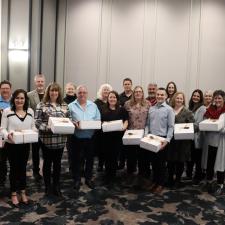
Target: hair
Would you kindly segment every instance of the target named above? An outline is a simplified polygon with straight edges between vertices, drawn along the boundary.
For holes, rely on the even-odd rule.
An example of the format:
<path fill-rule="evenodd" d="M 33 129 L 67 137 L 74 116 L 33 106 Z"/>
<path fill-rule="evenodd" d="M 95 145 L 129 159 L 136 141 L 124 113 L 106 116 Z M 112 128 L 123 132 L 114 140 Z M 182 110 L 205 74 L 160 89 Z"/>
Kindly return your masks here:
<path fill-rule="evenodd" d="M 171 81 L 167 84 L 166 88 L 166 92 L 169 99 L 170 98 L 174 96 L 172 96 L 170 97 L 168 91 L 169 85 L 172 84 L 174 85 L 174 94 L 173 95 L 177 92 L 177 88 L 176 84 L 172 81 Z"/>
<path fill-rule="evenodd" d="M 87 92 L 87 87 L 84 85 L 78 85 L 76 89 L 77 94 L 79 92 L 77 91 L 81 88 L 84 88 Z"/>
<path fill-rule="evenodd" d="M 27 95 L 27 92 L 25 90 L 21 89 L 18 89 L 14 91 L 10 100 L 10 102 L 11 110 L 15 111 L 16 110 L 15 101 L 16 97 L 21 93 L 24 94 L 25 100 L 24 107 L 23 105 L 23 110 L 27 111 L 29 104 L 29 99 Z"/>
<path fill-rule="evenodd" d="M 61 88 L 58 83 L 54 82 L 52 83 L 50 83 L 46 89 L 43 99 L 44 104 L 45 103 L 50 102 L 50 98 L 49 94 L 51 89 L 54 90 L 58 91 L 58 97 L 56 101 L 58 104 L 62 104 L 63 103 L 62 94 Z"/>
<path fill-rule="evenodd" d="M 45 81 L 45 75 L 43 74 L 37 74 L 34 76 L 34 80 L 35 82 L 37 78 L 43 78 Z"/>
<path fill-rule="evenodd" d="M 152 85 L 153 86 L 157 87 L 157 84 L 155 83 L 149 83 L 148 86 Z"/>
<path fill-rule="evenodd" d="M 4 81 L 1 81 L 0 85 L 0 89 L 2 85 L 5 84 L 9 85 L 11 89 L 12 85 L 10 82 L 11 81 L 6 80 L 2 80 Z"/>
<path fill-rule="evenodd" d="M 104 88 L 108 88 L 110 92 L 111 90 L 112 92 L 112 86 L 110 84 L 104 83 L 106 84 L 102 84 L 99 89 L 97 93 L 97 98 L 102 100 L 102 92 Z"/>
<path fill-rule="evenodd" d="M 192 93 L 191 97 L 189 101 L 189 111 L 190 109 L 193 113 L 194 112 L 200 107 L 203 105 L 204 105 L 204 103 L 203 92 L 199 89 L 195 89 Z M 193 96 L 196 91 L 200 96 L 200 101 L 198 103 L 194 103 L 192 99 Z"/>
<path fill-rule="evenodd" d="M 125 78 L 123 81 L 123 85 L 125 81 L 127 81 L 131 82 L 132 85 L 132 80 L 129 78 Z"/>
<path fill-rule="evenodd" d="M 213 100 L 216 96 L 220 96 L 218 95 L 222 96 L 222 97 L 225 103 L 225 92 L 222 90 L 216 90 L 215 92 L 214 90 L 213 96 Z"/>
<path fill-rule="evenodd" d="M 73 86 L 76 90 L 76 87 L 74 83 L 70 82 L 66 83 L 65 87 L 71 85 L 69 86 Z"/>
<path fill-rule="evenodd" d="M 164 87 L 160 87 L 156 90 L 159 91 L 157 90 L 165 91 L 167 95 L 166 89 Z"/>
<path fill-rule="evenodd" d="M 115 108 L 116 106 L 116 110 L 120 107 L 119 96 L 118 92 L 117 92 L 113 90 L 109 92 L 108 99 L 110 94 L 114 94 L 116 96 L 117 102 Z M 109 110 L 109 103 L 107 98 L 107 110 Z"/>
<path fill-rule="evenodd" d="M 212 95 L 212 97 L 214 92 L 212 90 L 208 90 L 204 92 L 204 96 L 207 94 Z"/>
<path fill-rule="evenodd" d="M 141 102 L 141 106 L 145 106 L 147 103 L 144 97 L 144 91 L 142 87 L 140 86 L 135 86 L 135 89 L 134 87 L 133 92 L 131 96 L 131 99 L 129 100 L 130 106 L 134 106 L 137 102 L 136 102 L 134 94 L 135 94 L 135 90 L 139 88 L 142 90 L 143 96 Z"/>
<path fill-rule="evenodd" d="M 185 106 L 186 105 L 185 96 L 183 92 L 176 92 L 173 96 L 171 102 L 171 104 L 170 104 L 173 109 L 175 106 L 175 102 L 176 98 L 180 93 L 183 97 L 183 105 Z"/>

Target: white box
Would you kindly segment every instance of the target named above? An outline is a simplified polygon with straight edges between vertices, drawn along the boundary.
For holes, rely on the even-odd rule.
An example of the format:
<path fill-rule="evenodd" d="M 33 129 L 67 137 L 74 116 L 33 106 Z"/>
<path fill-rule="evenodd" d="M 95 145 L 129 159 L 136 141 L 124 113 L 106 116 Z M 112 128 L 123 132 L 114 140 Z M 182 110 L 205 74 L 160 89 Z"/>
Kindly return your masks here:
<path fill-rule="evenodd" d="M 126 145 L 140 145 L 140 142 L 144 135 L 144 129 L 140 129 L 138 130 L 126 130 L 126 131 L 122 139 L 123 140 L 123 144 Z"/>
<path fill-rule="evenodd" d="M 75 127 L 73 123 L 71 122 L 69 118 L 57 117 L 49 117 L 48 125 L 51 129 L 54 134 L 72 134 L 74 133 Z"/>
<path fill-rule="evenodd" d="M 27 130 L 15 131 L 14 130 L 12 135 L 14 143 L 16 144 L 31 143 L 38 142 L 38 133 L 32 130 L 28 130 L 30 129 Z"/>
<path fill-rule="evenodd" d="M 158 152 L 161 148 L 163 140 L 164 142 L 165 140 L 166 139 L 152 134 L 148 134 L 147 136 L 141 139 L 140 143 L 140 147 L 147 150 L 154 152 Z"/>
<path fill-rule="evenodd" d="M 218 119 L 209 119 L 203 120 L 203 121 L 199 123 L 199 130 L 202 131 L 220 131 L 223 127 L 224 129 L 224 118 L 223 116 Z"/>
<path fill-rule="evenodd" d="M 88 121 L 83 120 L 81 121 L 79 121 L 79 125 L 80 129 L 85 130 L 93 130 L 97 129 L 95 130 L 101 129 L 101 121 L 97 120 L 86 120 Z"/>
<path fill-rule="evenodd" d="M 112 121 L 104 122 L 102 124 L 102 131 L 105 132 L 120 131 L 124 130 L 123 129 L 123 121 L 121 120 L 116 120 Z"/>
<path fill-rule="evenodd" d="M 193 140 L 194 138 L 194 128 L 193 123 L 182 123 L 180 124 L 175 124 L 174 131 L 174 139 L 177 140 Z"/>

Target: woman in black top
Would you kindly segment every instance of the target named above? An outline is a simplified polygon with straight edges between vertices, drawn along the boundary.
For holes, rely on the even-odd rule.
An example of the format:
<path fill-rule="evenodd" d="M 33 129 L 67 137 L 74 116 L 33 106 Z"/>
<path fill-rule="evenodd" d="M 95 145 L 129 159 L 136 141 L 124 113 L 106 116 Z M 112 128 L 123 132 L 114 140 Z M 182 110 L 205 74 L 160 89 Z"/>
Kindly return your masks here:
<path fill-rule="evenodd" d="M 67 83 L 65 87 L 66 93 L 66 95 L 63 100 L 65 103 L 69 104 L 75 100 L 76 100 L 77 96 L 76 95 L 76 87 L 73 83 L 69 82 L 70 83 Z"/>
<path fill-rule="evenodd" d="M 110 181 L 116 174 L 118 156 L 122 145 L 122 137 L 124 132 L 122 131 L 112 131 L 114 132 L 109 132 L 103 133 L 103 137 L 104 143 L 103 143 L 105 154 L 105 159 L 106 175 L 107 181 Z M 108 96 L 107 105 L 102 112 L 102 122 L 106 121 L 123 120 L 123 130 L 126 130 L 128 125 L 128 114 L 126 110 L 122 107 L 119 104 L 119 96 L 117 92 L 113 91 L 111 91 Z"/>

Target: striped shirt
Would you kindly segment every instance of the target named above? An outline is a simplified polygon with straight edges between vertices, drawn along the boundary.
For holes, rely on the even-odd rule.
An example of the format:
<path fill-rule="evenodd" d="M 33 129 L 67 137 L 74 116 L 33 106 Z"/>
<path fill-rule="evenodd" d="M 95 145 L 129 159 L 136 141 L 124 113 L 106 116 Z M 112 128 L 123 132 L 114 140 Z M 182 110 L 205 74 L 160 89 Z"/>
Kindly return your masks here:
<path fill-rule="evenodd" d="M 35 123 L 38 130 L 39 128 L 39 136 L 43 144 L 47 147 L 51 149 L 55 149 L 64 148 L 65 144 L 67 140 L 67 135 L 57 134 L 53 134 L 48 126 L 48 121 L 49 117 L 70 117 L 70 112 L 69 114 L 68 106 L 66 103 L 58 104 L 54 105 L 48 102 L 46 103 L 40 102 L 37 106 L 36 108 L 35 115 L 36 122 Z"/>

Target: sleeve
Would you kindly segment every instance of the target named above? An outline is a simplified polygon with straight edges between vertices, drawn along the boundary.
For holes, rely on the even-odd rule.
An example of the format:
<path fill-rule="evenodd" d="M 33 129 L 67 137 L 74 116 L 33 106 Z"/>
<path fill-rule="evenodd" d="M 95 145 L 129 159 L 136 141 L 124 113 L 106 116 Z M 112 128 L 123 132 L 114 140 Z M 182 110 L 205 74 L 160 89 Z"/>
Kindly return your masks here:
<path fill-rule="evenodd" d="M 29 112 L 31 113 L 32 117 L 32 123 L 31 128 L 33 131 L 37 131 L 37 129 L 35 125 L 34 113 L 33 109 L 29 108 Z"/>
<path fill-rule="evenodd" d="M 35 115 L 35 122 L 36 128 L 42 131 L 48 131 L 47 123 L 48 121 L 46 122 L 44 119 L 43 104 L 41 103 L 39 103 L 36 108 Z"/>
<path fill-rule="evenodd" d="M 170 142 L 171 138 L 172 140 L 174 129 L 175 119 L 175 115 L 173 111 L 171 110 L 169 110 L 168 117 L 168 128 L 167 132 L 166 141 Z"/>
<path fill-rule="evenodd" d="M 4 139 L 8 139 L 8 133 L 9 135 L 8 130 L 8 121 L 7 114 L 7 110 L 3 110 L 1 122 L 2 131 L 4 138 Z"/>
<path fill-rule="evenodd" d="M 189 110 L 187 110 L 186 123 L 194 123 L 194 117 L 193 113 Z"/>
<path fill-rule="evenodd" d="M 149 112 L 148 114 L 145 127 L 144 132 L 145 136 L 146 135 L 149 133 L 149 124 L 150 126 L 149 119 Z"/>
<path fill-rule="evenodd" d="M 126 107 L 121 107 L 122 114 L 122 118 L 123 122 L 128 120 L 128 113 L 126 109 L 124 108 Z"/>
<path fill-rule="evenodd" d="M 195 117 L 194 126 L 195 133 L 196 132 L 200 131 L 199 130 L 199 123 L 204 120 L 204 116 L 206 112 L 206 108 L 205 106 L 201 106 L 198 111 Z"/>
<path fill-rule="evenodd" d="M 96 114 L 94 120 L 101 120 L 101 117 L 100 112 L 96 104 L 95 103 L 96 110 Z"/>

